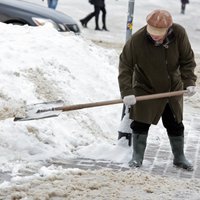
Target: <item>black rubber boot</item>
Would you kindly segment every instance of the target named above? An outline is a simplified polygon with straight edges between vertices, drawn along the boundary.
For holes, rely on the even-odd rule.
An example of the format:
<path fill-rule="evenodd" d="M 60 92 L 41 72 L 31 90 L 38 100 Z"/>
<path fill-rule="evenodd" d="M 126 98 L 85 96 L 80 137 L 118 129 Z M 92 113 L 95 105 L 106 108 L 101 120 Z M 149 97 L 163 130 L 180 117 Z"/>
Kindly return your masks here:
<path fill-rule="evenodd" d="M 118 140 L 122 138 L 123 137 L 125 137 L 128 141 L 128 145 L 131 146 L 132 136 L 132 134 L 130 133 L 124 133 L 119 131 L 118 134 Z"/>
<path fill-rule="evenodd" d="M 130 108 L 127 106 L 126 108 L 125 104 L 123 104 L 122 115 L 119 129 L 118 134 L 118 140 L 122 138 L 123 137 L 125 137 L 128 141 L 128 145 L 131 146 L 132 142 L 132 134 L 133 136 L 132 132 L 133 132 L 130 126 L 132 122 L 133 121 L 129 118 Z"/>
<path fill-rule="evenodd" d="M 133 154 L 132 159 L 129 163 L 129 166 L 132 167 L 141 167 L 143 161 L 145 149 L 146 149 L 147 134 L 133 134 Z"/>
<path fill-rule="evenodd" d="M 189 171 L 193 171 L 193 167 L 191 163 L 190 164 L 186 158 L 185 159 L 184 150 L 184 136 L 169 136 L 170 144 L 171 144 L 172 152 L 174 156 L 173 164 L 177 167 L 185 169 Z"/>

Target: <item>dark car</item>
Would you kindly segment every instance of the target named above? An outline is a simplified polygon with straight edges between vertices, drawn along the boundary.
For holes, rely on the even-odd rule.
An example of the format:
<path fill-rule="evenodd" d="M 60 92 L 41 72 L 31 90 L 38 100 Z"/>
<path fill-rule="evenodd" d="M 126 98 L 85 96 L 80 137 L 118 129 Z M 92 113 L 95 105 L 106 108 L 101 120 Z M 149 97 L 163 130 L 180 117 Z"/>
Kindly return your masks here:
<path fill-rule="evenodd" d="M 65 14 L 55 10 L 48 8 L 32 3 L 27 2 L 20 0 L 0 0 L 0 22 L 7 23 L 7 24 L 24 25 L 36 26 L 43 25 L 46 23 L 51 23 L 57 30 L 62 32 L 73 31 L 74 33 L 79 34 L 80 30 L 76 22 L 69 16 Z"/>

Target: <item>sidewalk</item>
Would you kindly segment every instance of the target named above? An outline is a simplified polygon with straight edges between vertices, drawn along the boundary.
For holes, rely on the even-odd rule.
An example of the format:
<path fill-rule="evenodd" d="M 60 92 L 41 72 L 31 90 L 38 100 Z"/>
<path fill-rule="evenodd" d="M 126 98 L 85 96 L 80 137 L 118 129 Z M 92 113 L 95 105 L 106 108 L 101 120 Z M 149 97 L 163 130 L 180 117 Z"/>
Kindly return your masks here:
<path fill-rule="evenodd" d="M 170 145 L 167 137 L 159 143 L 148 143 L 145 153 L 143 164 L 141 168 L 137 168 L 136 170 L 141 170 L 153 174 L 168 177 L 170 176 L 176 178 L 195 178 L 200 179 L 200 136 L 199 138 L 200 132 L 200 125 L 197 126 L 200 120 L 200 116 L 195 116 L 189 119 L 192 121 L 186 121 L 186 126 L 191 127 L 189 131 L 186 128 L 185 137 L 185 154 L 187 158 L 194 166 L 194 171 L 188 171 L 174 167 L 173 164 L 173 158 Z M 79 159 L 63 160 L 53 160 L 48 162 L 47 165 L 53 164 L 58 166 L 62 166 L 64 168 L 79 168 L 84 170 L 91 169 L 89 170 L 111 169 L 117 171 L 134 170 L 127 167 L 127 168 L 122 166 L 122 163 L 114 163 L 110 161 L 102 160 L 95 160 L 83 158 L 77 158 Z"/>
<path fill-rule="evenodd" d="M 187 157 L 194 165 L 194 171 L 188 171 L 177 168 L 173 166 L 173 159 L 171 151 L 165 144 L 161 144 L 160 146 L 151 144 L 147 146 L 146 152 L 142 168 L 138 168 L 135 170 L 140 170 L 148 172 L 151 174 L 159 175 L 167 177 L 170 176 L 176 178 L 195 178 L 200 179 L 200 159 L 199 144 L 200 140 L 198 136 L 200 134 L 200 130 L 198 134 L 197 132 L 194 137 L 189 137 L 187 142 L 185 145 L 185 153 Z M 64 168 L 79 168 L 85 170 L 90 169 L 90 170 L 111 169 L 115 171 L 119 171 L 132 170 L 131 168 L 122 167 L 122 163 L 115 163 L 103 160 L 96 160 L 80 158 L 79 159 L 65 160 L 54 160 L 48 163 L 51 165 L 52 164 L 59 166 L 61 166 Z"/>

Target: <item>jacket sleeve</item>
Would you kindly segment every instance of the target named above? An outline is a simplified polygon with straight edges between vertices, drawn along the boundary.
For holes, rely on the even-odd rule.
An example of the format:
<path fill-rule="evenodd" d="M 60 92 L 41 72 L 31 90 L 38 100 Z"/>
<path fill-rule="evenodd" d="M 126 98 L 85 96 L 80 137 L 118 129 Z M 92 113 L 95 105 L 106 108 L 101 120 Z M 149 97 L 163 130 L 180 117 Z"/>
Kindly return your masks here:
<path fill-rule="evenodd" d="M 121 94 L 122 99 L 125 96 L 134 94 L 133 88 L 132 86 L 132 82 L 134 70 L 135 60 L 135 53 L 133 44 L 131 39 L 129 39 L 125 45 L 119 59 L 119 70 L 118 81 Z"/>
<path fill-rule="evenodd" d="M 194 70 L 196 66 L 196 64 L 194 58 L 194 54 L 192 49 L 187 35 L 184 29 L 181 35 L 179 45 L 180 57 L 179 59 L 181 76 L 184 87 L 185 88 L 189 86 L 194 86 L 197 79 L 196 75 L 194 74 Z"/>

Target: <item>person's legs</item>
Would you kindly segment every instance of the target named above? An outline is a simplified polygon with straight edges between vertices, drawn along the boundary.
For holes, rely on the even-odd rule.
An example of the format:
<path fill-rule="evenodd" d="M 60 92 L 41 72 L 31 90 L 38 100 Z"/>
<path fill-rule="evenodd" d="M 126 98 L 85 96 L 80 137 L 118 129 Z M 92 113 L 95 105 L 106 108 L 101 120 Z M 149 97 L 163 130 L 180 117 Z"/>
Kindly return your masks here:
<path fill-rule="evenodd" d="M 80 21 L 81 23 L 84 28 L 87 28 L 87 24 L 95 15 L 95 5 L 94 8 L 94 12 L 91 13 L 85 17 L 86 18 L 80 19 Z"/>
<path fill-rule="evenodd" d="M 59 0 L 52 0 L 51 7 L 51 8 L 56 9 L 58 1 Z"/>
<path fill-rule="evenodd" d="M 131 127 L 133 131 L 133 153 L 131 161 L 129 162 L 129 166 L 132 167 L 140 167 L 142 164 L 144 156 L 144 153 L 146 148 L 146 144 L 148 133 L 148 129 L 149 131 L 150 124 L 143 123 L 141 122 L 133 121 L 131 125 Z"/>
<path fill-rule="evenodd" d="M 84 28 L 87 28 L 87 23 L 95 16 L 95 12 L 93 12 L 91 13 L 84 18 L 80 20 L 81 23 Z"/>
<path fill-rule="evenodd" d="M 48 3 L 48 7 L 54 9 L 56 8 L 57 4 L 57 0 L 49 0 L 47 1 Z"/>
<path fill-rule="evenodd" d="M 162 115 L 162 120 L 163 124 L 167 131 L 170 143 L 174 157 L 173 164 L 178 167 L 191 171 L 193 170 L 193 166 L 189 163 L 185 157 L 184 152 L 184 126 L 182 122 L 181 123 L 177 123 L 175 119 L 172 111 L 169 105 L 170 104 L 167 104 L 164 111 Z"/>
<path fill-rule="evenodd" d="M 101 30 L 99 27 L 99 19 L 100 7 L 99 6 L 95 6 L 95 30 Z"/>
<path fill-rule="evenodd" d="M 182 3 L 181 6 L 181 13 L 184 14 L 185 14 L 185 10 L 186 4 Z"/>
<path fill-rule="evenodd" d="M 106 11 L 105 6 L 103 7 L 101 7 L 102 15 L 102 21 L 103 25 L 102 29 L 106 31 L 108 31 L 107 27 L 106 26 Z"/>

